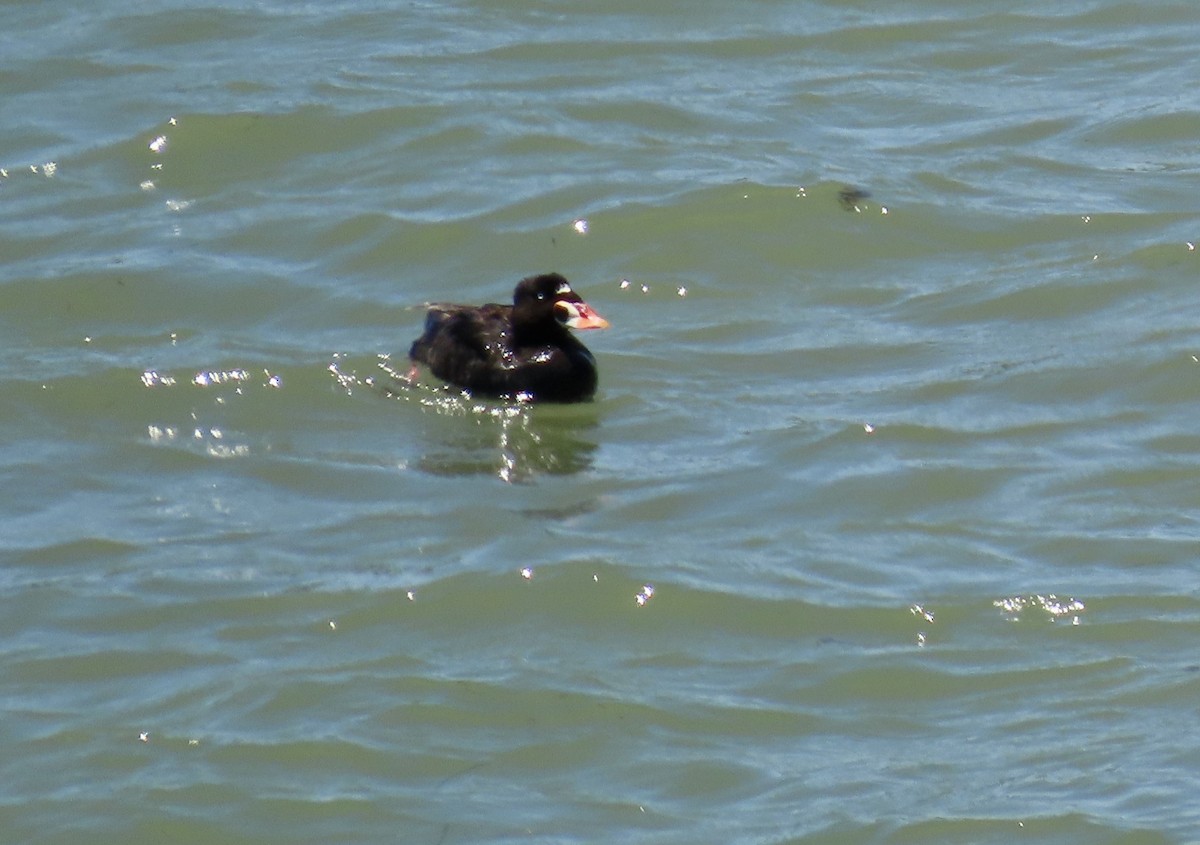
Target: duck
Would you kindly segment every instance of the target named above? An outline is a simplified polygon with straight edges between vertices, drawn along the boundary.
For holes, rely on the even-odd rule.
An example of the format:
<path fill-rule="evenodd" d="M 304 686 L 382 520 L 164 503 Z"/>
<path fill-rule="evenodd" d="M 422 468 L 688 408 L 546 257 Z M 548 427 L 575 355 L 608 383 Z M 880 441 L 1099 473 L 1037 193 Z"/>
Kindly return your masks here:
<path fill-rule="evenodd" d="M 557 272 L 528 276 L 515 285 L 511 305 L 491 303 L 478 306 L 442 303 L 429 304 L 422 335 L 412 343 L 409 353 L 415 375 L 418 365 L 425 365 L 434 376 L 474 395 L 527 401 L 567 403 L 592 400 L 599 380 L 594 356 L 569 330 L 604 329 L 610 325 L 574 291 L 566 278 Z"/>

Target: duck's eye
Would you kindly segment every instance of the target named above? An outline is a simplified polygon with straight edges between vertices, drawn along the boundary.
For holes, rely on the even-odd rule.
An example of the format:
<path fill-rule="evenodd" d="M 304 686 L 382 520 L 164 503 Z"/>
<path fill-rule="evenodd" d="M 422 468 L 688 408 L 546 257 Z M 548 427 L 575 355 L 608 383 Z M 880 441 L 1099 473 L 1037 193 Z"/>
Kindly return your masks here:
<path fill-rule="evenodd" d="M 546 300 L 547 294 L 543 291 L 539 291 L 536 295 L 537 300 L 542 301 Z"/>

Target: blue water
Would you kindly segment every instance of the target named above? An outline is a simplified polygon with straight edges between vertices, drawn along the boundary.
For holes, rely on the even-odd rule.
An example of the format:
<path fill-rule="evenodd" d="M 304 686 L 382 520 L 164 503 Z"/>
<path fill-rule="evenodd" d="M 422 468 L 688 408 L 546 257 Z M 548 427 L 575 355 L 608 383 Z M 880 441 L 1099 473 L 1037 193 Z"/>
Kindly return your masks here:
<path fill-rule="evenodd" d="M 915 0 L 883 10 L 828 2 L 642 6 L 505 3 L 4 4 L 0 38 L 0 589 L 0 842 L 127 842 L 1200 843 L 1200 750 L 1194 737 L 1200 637 L 1197 403 L 1198 10 L 1189 5 L 1094 2 L 996 7 Z M 613 328 L 586 334 L 602 379 L 595 402 L 562 408 L 509 405 L 402 379 L 425 301 L 503 301 L 525 274 L 563 272 Z"/>

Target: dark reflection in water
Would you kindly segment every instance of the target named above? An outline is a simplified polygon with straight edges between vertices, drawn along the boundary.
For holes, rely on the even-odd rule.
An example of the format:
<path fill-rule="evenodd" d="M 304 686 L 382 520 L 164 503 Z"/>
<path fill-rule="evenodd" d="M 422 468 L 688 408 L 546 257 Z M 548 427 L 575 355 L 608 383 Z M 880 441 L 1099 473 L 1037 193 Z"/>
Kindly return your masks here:
<path fill-rule="evenodd" d="M 851 186 L 845 186 L 838 191 L 838 200 L 844 210 L 849 211 L 862 212 L 861 204 L 871 196 L 870 192 L 864 189 Z"/>
<path fill-rule="evenodd" d="M 473 419 L 477 425 L 449 425 L 436 427 L 436 442 L 427 443 L 414 465 L 417 469 L 434 475 L 451 476 L 482 474 L 494 475 L 509 483 L 527 482 L 539 475 L 568 475 L 590 469 L 598 445 L 584 434 L 597 426 L 598 412 L 590 402 L 577 405 L 534 405 L 520 402 L 473 398 L 455 388 L 409 380 L 407 371 L 396 368 L 387 356 L 380 356 L 377 365 L 382 375 L 361 378 L 351 371 L 343 370 L 336 359 L 328 369 L 344 387 L 365 386 L 392 400 L 417 403 L 430 414 Z"/>
<path fill-rule="evenodd" d="M 564 475 L 576 473 L 591 467 L 596 444 L 579 436 L 580 427 L 592 428 L 596 425 L 594 416 L 589 420 L 576 416 L 567 421 L 554 413 L 561 409 L 476 402 L 459 396 L 445 399 L 470 406 L 467 412 L 479 416 L 479 425 L 472 427 L 445 427 L 445 440 L 430 447 L 417 463 L 419 469 L 437 475 L 493 474 L 508 482 L 528 481 L 540 474 Z"/>

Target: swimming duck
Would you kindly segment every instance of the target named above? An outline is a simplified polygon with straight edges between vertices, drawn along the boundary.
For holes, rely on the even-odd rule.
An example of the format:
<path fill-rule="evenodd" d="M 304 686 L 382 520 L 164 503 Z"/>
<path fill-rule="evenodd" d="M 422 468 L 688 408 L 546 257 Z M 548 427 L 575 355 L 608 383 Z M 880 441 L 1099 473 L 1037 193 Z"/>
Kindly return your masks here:
<path fill-rule="evenodd" d="M 523 278 L 515 287 L 512 305 L 494 304 L 476 305 L 430 304 L 423 333 L 411 346 L 409 356 L 415 364 L 425 364 L 435 376 L 477 395 L 515 398 L 529 401 L 576 402 L 591 399 L 597 387 L 597 371 L 594 356 L 569 330 L 607 328 L 609 323 L 592 309 L 572 288 L 562 274 L 552 273 Z"/>

